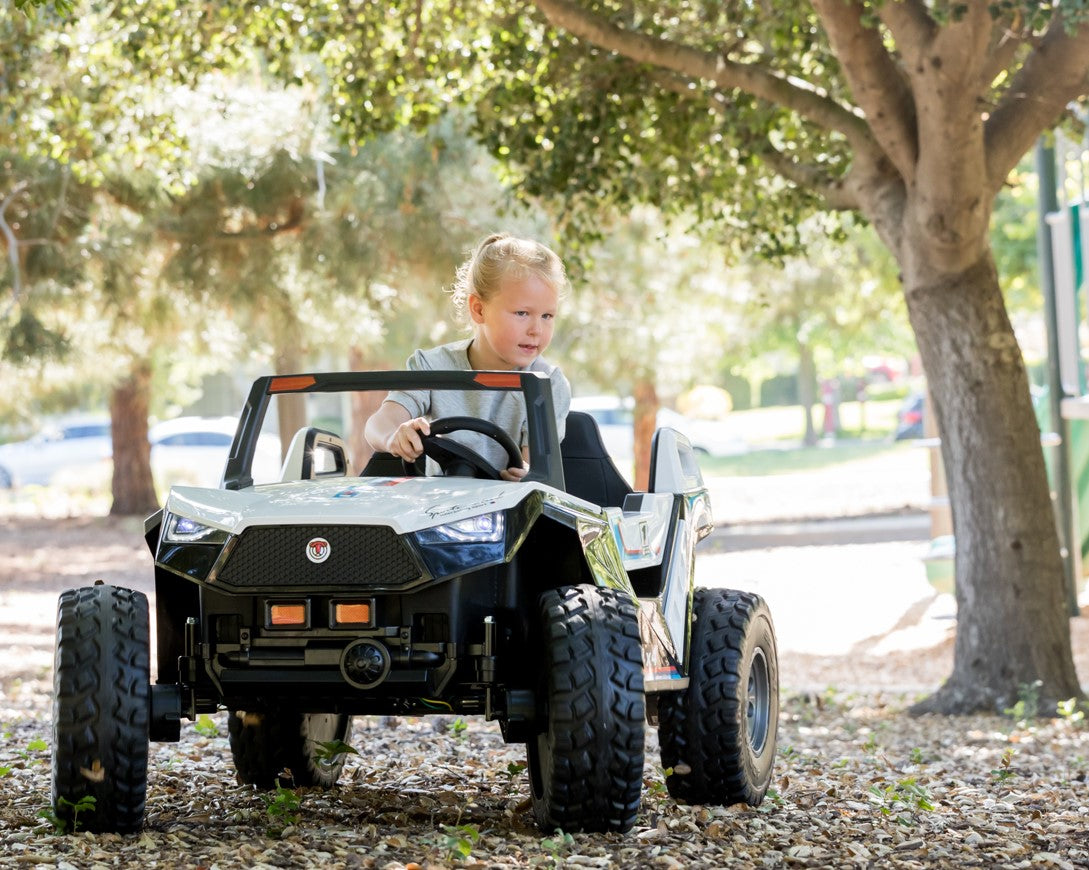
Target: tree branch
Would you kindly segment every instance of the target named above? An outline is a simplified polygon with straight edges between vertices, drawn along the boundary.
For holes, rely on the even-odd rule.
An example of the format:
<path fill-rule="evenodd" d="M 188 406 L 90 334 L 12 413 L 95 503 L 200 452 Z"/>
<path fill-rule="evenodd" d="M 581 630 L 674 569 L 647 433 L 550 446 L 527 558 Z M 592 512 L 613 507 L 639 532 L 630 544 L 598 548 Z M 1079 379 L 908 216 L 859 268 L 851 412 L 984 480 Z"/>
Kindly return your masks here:
<path fill-rule="evenodd" d="M 876 146 L 864 119 L 806 83 L 793 78 L 788 79 L 759 66 L 732 61 L 725 57 L 660 38 L 625 30 L 613 24 L 600 15 L 587 11 L 571 0 L 532 0 L 552 24 L 576 37 L 633 60 L 713 83 L 723 89 L 739 89 L 759 98 L 794 111 L 809 121 L 827 130 L 841 132 L 857 150 L 874 150 Z"/>
<path fill-rule="evenodd" d="M 863 23 L 863 6 L 858 0 L 813 0 L 813 5 L 819 16 L 857 104 L 863 110 L 873 135 L 904 180 L 910 184 L 913 177 L 918 150 L 913 100 L 908 83 L 901 70 L 885 48 L 880 31 Z"/>
<path fill-rule="evenodd" d="M 894 39 L 897 48 L 909 64 L 917 60 L 915 56 L 909 57 L 906 50 L 908 46 L 916 46 L 921 50 L 928 46 L 939 28 L 936 22 L 931 18 L 923 0 L 886 0 L 876 6 L 877 14 Z"/>
<path fill-rule="evenodd" d="M 821 167 L 796 160 L 776 149 L 766 138 L 760 140 L 758 146 L 752 150 L 775 171 L 786 179 L 821 197 L 828 209 L 835 211 L 858 210 L 859 201 L 845 189 L 843 180 L 834 177 Z M 693 80 L 680 75 L 661 70 L 651 72 L 651 79 L 660 87 L 687 99 L 706 98 L 709 94 Z M 714 91 L 707 102 L 708 106 L 719 118 L 729 119 L 727 95 Z"/>
<path fill-rule="evenodd" d="M 1029 56 L 985 124 L 986 162 L 990 189 L 997 194 L 1010 172 L 1040 134 L 1054 125 L 1062 115 L 1068 103 L 1089 91 L 1089 22 L 1082 23 L 1073 34 L 1067 34 L 1062 16 L 1056 15 L 1039 45 Z"/>
<path fill-rule="evenodd" d="M 21 274 L 18 251 L 18 241 L 12 229 L 6 219 L 5 213 L 7 208 L 18 194 L 27 188 L 27 182 L 23 181 L 18 183 L 0 204 L 0 229 L 7 242 L 9 262 L 12 272 L 12 297 L 4 313 L 5 317 L 18 302 L 22 294 Z"/>
<path fill-rule="evenodd" d="M 818 194 L 829 211 L 857 211 L 860 207 L 860 201 L 848 190 L 844 179 L 836 179 L 819 166 L 798 161 L 774 147 L 770 142 L 766 142 L 765 147 L 757 152 L 761 158 L 781 176 L 809 192 Z"/>

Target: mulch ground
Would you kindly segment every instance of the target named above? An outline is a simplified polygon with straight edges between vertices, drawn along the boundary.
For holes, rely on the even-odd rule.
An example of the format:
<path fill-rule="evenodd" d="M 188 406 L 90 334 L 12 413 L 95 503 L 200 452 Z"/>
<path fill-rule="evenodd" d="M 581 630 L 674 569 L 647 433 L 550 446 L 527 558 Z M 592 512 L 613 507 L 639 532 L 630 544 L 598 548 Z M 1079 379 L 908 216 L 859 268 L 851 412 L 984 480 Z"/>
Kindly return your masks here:
<path fill-rule="evenodd" d="M 181 743 L 153 744 L 145 829 L 136 835 L 58 835 L 42 813 L 48 810 L 52 623 L 56 592 L 92 579 L 147 588 L 151 558 L 141 546 L 139 524 L 85 518 L 50 522 L 0 519 L 0 689 L 0 866 L 117 867 L 472 867 L 549 866 L 620 867 L 1089 867 L 1089 725 L 1076 714 L 1036 722 L 1007 716 L 912 717 L 903 712 L 916 697 L 896 690 L 912 659 L 784 655 L 783 670 L 795 683 L 784 685 L 774 788 L 759 808 L 680 806 L 666 792 L 653 728 L 649 730 L 642 809 L 635 827 L 626 836 L 541 832 L 532 825 L 522 746 L 505 746 L 495 724 L 449 717 L 357 719 L 351 743 L 361 754 L 350 756 L 335 790 L 305 790 L 277 797 L 236 784 L 226 736 L 225 713 L 184 725 Z M 913 658 L 948 656 L 948 648 L 916 653 Z M 1084 655 L 1085 631 L 1077 629 L 1074 641 Z M 817 691 L 799 686 L 836 686 Z"/>

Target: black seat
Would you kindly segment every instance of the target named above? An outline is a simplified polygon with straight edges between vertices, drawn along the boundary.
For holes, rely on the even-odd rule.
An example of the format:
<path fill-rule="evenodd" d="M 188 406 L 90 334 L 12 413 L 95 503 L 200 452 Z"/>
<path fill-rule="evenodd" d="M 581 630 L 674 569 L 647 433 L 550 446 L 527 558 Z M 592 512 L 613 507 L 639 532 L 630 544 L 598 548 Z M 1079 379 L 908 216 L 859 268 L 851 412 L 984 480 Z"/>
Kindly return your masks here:
<path fill-rule="evenodd" d="M 588 413 L 572 411 L 567 416 L 565 437 L 560 446 L 565 483 L 568 493 L 601 506 L 622 507 L 625 496 L 633 491 L 605 450 L 596 421 Z"/>

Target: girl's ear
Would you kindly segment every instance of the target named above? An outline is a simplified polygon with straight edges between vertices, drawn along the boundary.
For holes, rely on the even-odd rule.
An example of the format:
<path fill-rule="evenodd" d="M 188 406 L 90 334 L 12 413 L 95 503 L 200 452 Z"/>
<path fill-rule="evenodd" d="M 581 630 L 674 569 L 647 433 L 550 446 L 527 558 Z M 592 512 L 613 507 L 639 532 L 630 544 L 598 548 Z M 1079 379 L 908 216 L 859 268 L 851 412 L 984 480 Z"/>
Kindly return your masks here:
<path fill-rule="evenodd" d="M 484 322 L 484 314 L 483 310 L 484 302 L 482 298 L 475 294 L 469 294 L 467 300 L 467 306 L 470 317 L 473 322 L 479 324 Z"/>

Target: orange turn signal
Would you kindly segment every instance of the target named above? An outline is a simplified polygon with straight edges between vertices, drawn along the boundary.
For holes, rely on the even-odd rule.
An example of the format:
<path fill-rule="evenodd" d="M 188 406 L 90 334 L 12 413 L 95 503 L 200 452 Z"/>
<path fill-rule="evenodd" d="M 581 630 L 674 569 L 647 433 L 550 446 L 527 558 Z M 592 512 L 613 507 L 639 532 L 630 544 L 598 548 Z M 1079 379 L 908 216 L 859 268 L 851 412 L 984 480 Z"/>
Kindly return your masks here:
<path fill-rule="evenodd" d="M 371 617 L 371 608 L 369 602 L 353 602 L 349 603 L 336 603 L 334 609 L 334 620 L 337 625 L 350 624 L 369 624 Z"/>
<path fill-rule="evenodd" d="M 307 621 L 307 606 L 303 603 L 275 603 L 269 605 L 269 625 L 274 626 L 305 626 Z"/>

